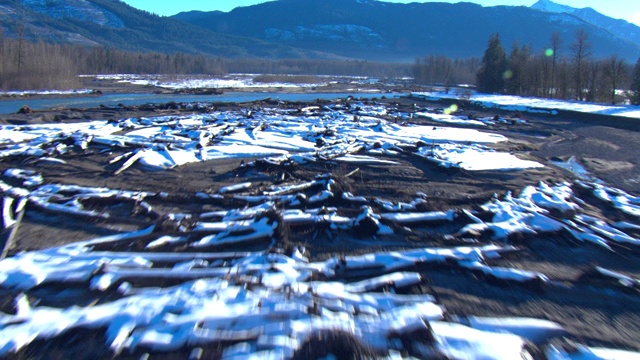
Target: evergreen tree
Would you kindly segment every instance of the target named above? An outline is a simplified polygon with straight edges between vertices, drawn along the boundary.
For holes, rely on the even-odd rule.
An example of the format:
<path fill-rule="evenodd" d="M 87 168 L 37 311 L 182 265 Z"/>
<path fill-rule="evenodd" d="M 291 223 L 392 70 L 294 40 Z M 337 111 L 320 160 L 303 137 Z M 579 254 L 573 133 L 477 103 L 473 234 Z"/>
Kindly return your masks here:
<path fill-rule="evenodd" d="M 632 93 L 631 98 L 632 104 L 636 105 L 640 105 L 640 58 L 639 58 L 634 68 L 632 78 L 632 83 L 630 89 Z"/>
<path fill-rule="evenodd" d="M 507 65 L 506 54 L 502 46 L 499 34 L 493 34 L 488 42 L 488 47 L 485 52 L 482 61 L 481 66 L 477 74 L 477 85 L 478 91 L 488 93 L 503 93 L 505 82 L 504 78 L 507 70 Z"/>
<path fill-rule="evenodd" d="M 527 73 L 532 69 L 529 63 L 531 56 L 531 52 L 530 47 L 526 46 L 519 47 L 517 41 L 513 43 L 513 47 L 507 60 L 507 71 L 505 72 L 503 77 L 505 81 L 506 91 L 508 94 L 519 95 L 526 95 L 530 90 L 530 85 L 527 80 Z"/>

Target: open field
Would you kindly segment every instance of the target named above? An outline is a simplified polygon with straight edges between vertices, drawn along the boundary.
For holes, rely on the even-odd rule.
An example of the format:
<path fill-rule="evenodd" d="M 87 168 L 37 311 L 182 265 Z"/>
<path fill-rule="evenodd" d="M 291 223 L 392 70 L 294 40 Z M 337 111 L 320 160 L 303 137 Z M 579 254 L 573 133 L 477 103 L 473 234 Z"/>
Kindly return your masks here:
<path fill-rule="evenodd" d="M 431 98 L 382 98 L 375 100 L 348 99 L 302 103 L 266 100 L 252 103 L 103 108 L 2 115 L 0 166 L 6 240 L 11 237 L 10 257 L 0 263 L 0 354 L 8 358 L 114 358 L 248 358 L 322 358 L 332 354 L 339 358 L 385 357 L 512 359 L 525 351 L 534 358 L 636 358 L 640 355 L 603 348 L 640 351 L 640 189 L 639 128 L 614 116 L 513 112 L 461 103 L 455 108 Z"/>

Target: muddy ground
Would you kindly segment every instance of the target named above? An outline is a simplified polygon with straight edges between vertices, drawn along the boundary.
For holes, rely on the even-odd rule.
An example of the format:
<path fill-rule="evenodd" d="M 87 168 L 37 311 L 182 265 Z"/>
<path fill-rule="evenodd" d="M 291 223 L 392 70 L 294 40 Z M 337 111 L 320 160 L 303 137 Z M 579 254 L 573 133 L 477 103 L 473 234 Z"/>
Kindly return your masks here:
<path fill-rule="evenodd" d="M 285 179 L 308 180 L 319 174 L 331 172 L 341 188 L 359 196 L 410 202 L 419 193 L 426 194 L 429 210 L 471 209 L 509 191 L 518 194 L 524 187 L 544 181 L 550 184 L 577 179 L 573 173 L 553 165 L 551 161 L 563 161 L 574 157 L 594 176 L 608 185 L 640 195 L 640 127 L 619 126 L 615 117 L 526 114 L 477 108 L 469 105 L 459 112 L 476 118 L 497 116 L 527 120 L 524 124 L 493 125 L 479 130 L 505 134 L 511 141 L 498 147 L 544 164 L 546 168 L 512 172 L 474 172 L 444 169 L 415 156 L 403 155 L 393 158 L 400 165 L 368 165 L 339 163 L 311 164 L 284 171 L 280 169 L 243 169 L 239 160 L 218 160 L 186 165 L 168 171 L 148 172 L 134 167 L 115 177 L 116 166 L 108 164 L 113 154 L 80 154 L 65 159 L 67 164 L 37 163 L 28 158 L 7 158 L 0 161 L 0 171 L 10 168 L 33 169 L 43 174 L 45 182 L 180 194 L 208 193 L 225 186 L 246 182 L 272 184 Z M 588 245 L 572 243 L 558 234 L 518 239 L 517 245 L 524 251 L 497 261 L 495 265 L 542 272 L 552 280 L 554 286 L 542 291 L 516 286 L 487 283 L 470 274 L 448 269 L 435 269 L 424 273 L 430 282 L 422 291 L 435 294 L 451 315 L 508 316 L 534 317 L 558 322 L 570 332 L 572 339 L 588 345 L 640 350 L 640 293 L 624 293 L 614 287 L 600 287 L 584 281 L 584 275 L 596 265 L 640 278 L 640 253 L 635 248 L 611 253 Z M 138 224 L 85 220 L 28 209 L 9 254 L 44 248 L 140 228 Z M 440 235 L 448 231 L 435 227 L 420 227 L 386 238 L 347 235 L 335 238 L 322 232 L 290 232 L 288 242 L 306 246 L 314 261 L 338 254 L 360 253 L 390 249 L 457 245 Z M 186 110 L 130 107 L 48 111 L 0 116 L 0 122 L 7 124 L 24 124 L 54 121 L 82 121 L 90 119 L 116 120 L 128 117 L 146 117 L 169 114 L 185 114 Z M 446 104 L 409 98 L 380 98 L 378 102 L 397 105 L 400 111 L 412 112 L 422 108 L 444 108 Z M 166 211 L 197 212 L 216 210 L 217 206 L 186 201 L 173 204 L 162 203 Z M 216 104 L 218 110 L 261 106 L 302 107 L 317 104 L 295 104 L 263 102 L 244 104 Z M 413 118 L 412 122 L 445 126 L 423 118 Z"/>

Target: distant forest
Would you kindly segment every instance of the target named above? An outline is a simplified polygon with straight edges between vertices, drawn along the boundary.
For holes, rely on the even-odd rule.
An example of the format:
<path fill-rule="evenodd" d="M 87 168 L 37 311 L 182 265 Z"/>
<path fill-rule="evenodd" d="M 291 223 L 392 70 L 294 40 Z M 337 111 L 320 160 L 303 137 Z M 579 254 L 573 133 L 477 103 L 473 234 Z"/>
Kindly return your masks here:
<path fill-rule="evenodd" d="M 220 76 L 231 73 L 283 74 L 306 75 L 340 75 L 386 77 L 404 77 L 411 76 L 411 64 L 388 63 L 351 60 L 313 60 L 301 59 L 289 60 L 233 59 L 181 53 L 169 54 L 115 50 L 102 47 L 90 47 L 78 45 L 52 44 L 41 41 L 34 42 L 21 38 L 5 38 L 0 31 L 0 90 L 63 89 L 73 89 L 81 86 L 77 75 L 108 74 L 124 73 L 131 74 L 191 74 Z"/>
<path fill-rule="evenodd" d="M 549 40 L 549 46 L 544 52 L 534 53 L 528 45 L 520 46 L 514 42 L 508 55 L 502 47 L 499 34 L 495 34 L 491 36 L 476 78 L 476 84 L 479 92 L 502 93 L 525 96 L 547 97 L 583 101 L 617 103 L 625 98 L 620 90 L 633 88 L 632 67 L 615 55 L 600 60 L 592 58 L 592 45 L 586 32 L 580 28 L 575 34 L 568 47 L 569 51 L 565 55 L 560 52 L 562 43 L 567 40 L 562 39 L 559 33 L 553 33 Z"/>
<path fill-rule="evenodd" d="M 614 55 L 606 59 L 597 60 L 591 57 L 591 45 L 585 32 L 578 31 L 569 46 L 570 51 L 565 54 L 560 52 L 564 40 L 556 33 L 549 39 L 549 48 L 543 53 L 534 53 L 528 45 L 512 44 L 509 53 L 502 46 L 499 34 L 495 34 L 490 38 L 483 58 L 453 59 L 443 56 L 426 56 L 418 59 L 412 64 L 373 62 L 353 60 L 313 60 L 305 59 L 289 60 L 233 59 L 181 53 L 170 54 L 126 51 L 76 45 L 55 44 L 28 41 L 20 35 L 16 38 L 5 38 L 0 30 L 0 90 L 18 90 L 73 89 L 81 86 L 78 75 L 126 73 L 131 74 L 176 74 L 221 75 L 237 73 L 312 75 L 340 75 L 382 77 L 413 77 L 416 84 L 442 86 L 446 89 L 462 84 L 475 85 L 480 92 L 495 93 L 613 103 L 619 103 L 630 97 L 633 104 L 640 104 L 640 62 L 634 67 Z M 631 90 L 628 96 L 620 89 Z"/>
<path fill-rule="evenodd" d="M 413 69 L 414 80 L 418 83 L 427 84 L 440 83 L 446 86 L 453 86 L 457 84 L 474 84 L 479 92 L 504 94 L 607 103 L 619 103 L 630 99 L 633 104 L 640 104 L 640 61 L 634 67 L 615 55 L 602 59 L 593 59 L 591 45 L 586 32 L 579 30 L 569 44 L 569 51 L 565 53 L 560 52 L 564 41 L 558 33 L 554 33 L 549 40 L 549 47 L 543 52 L 534 52 L 529 45 L 512 44 L 509 53 L 503 48 L 499 34 L 494 34 L 489 40 L 483 59 L 454 60 L 444 57 L 429 56 L 417 59 Z"/>

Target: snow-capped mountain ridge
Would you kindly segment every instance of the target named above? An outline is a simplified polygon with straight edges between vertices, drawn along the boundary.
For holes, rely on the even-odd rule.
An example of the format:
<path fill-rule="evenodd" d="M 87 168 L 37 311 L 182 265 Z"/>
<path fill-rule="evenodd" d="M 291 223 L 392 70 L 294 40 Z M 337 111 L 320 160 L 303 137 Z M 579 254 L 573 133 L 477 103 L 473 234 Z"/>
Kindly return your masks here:
<path fill-rule="evenodd" d="M 550 0 L 539 0 L 534 9 L 521 6 L 499 6 L 485 7 L 472 3 L 461 2 L 456 4 L 433 2 L 396 3 L 373 0 L 287 0 L 269 1 L 256 5 L 239 7 L 229 12 L 189 12 L 170 17 L 162 17 L 135 9 L 118 0 L 5 0 L 0 7 L 0 25 L 6 37 L 17 37 L 16 29 L 23 25 L 25 37 L 31 40 L 42 39 L 48 42 L 100 45 L 120 49 L 174 53 L 178 52 L 206 54 L 231 58 L 292 58 L 353 59 L 373 61 L 411 62 L 417 58 L 430 54 L 461 58 L 478 57 L 485 51 L 487 39 L 494 33 L 500 33 L 504 44 L 530 44 L 535 52 L 547 49 L 552 31 L 562 33 L 565 47 L 572 42 L 578 29 L 585 28 L 593 47 L 593 57 L 602 58 L 614 55 L 634 63 L 640 55 L 640 28 L 624 21 L 611 19 L 589 8 L 575 9 L 557 4 Z"/>
<path fill-rule="evenodd" d="M 316 53 L 312 51 L 297 49 L 260 40 L 212 32 L 169 17 L 161 17 L 148 12 L 136 9 L 119 0 L 3 0 L 0 5 L 0 29 L 6 38 L 18 38 L 17 29 L 22 28 L 24 37 L 31 41 L 42 40 L 51 43 L 68 43 L 92 46 L 105 46 L 109 48 L 125 50 L 171 53 L 182 52 L 190 54 L 205 54 L 230 58 L 247 57 L 280 58 L 316 58 L 335 59 L 336 55 Z"/>
<path fill-rule="evenodd" d="M 549 40 L 553 31 L 563 34 L 565 47 L 572 43 L 577 30 L 584 28 L 593 44 L 593 53 L 596 58 L 605 58 L 614 54 L 634 63 L 640 55 L 640 41 L 632 43 L 607 28 L 603 29 L 584 20 L 574 14 L 546 11 L 520 6 L 499 6 L 483 7 L 477 4 L 465 2 L 453 4 L 438 2 L 393 3 L 384 1 L 366 0 L 277 0 L 250 6 L 240 7 L 228 12 L 187 12 L 174 15 L 179 19 L 215 32 L 260 39 L 288 46 L 331 53 L 345 57 L 378 61 L 414 61 L 416 57 L 432 54 L 463 58 L 482 56 L 488 38 L 494 33 L 501 33 L 503 44 L 519 43 L 531 45 L 534 51 L 541 51 L 549 46 Z M 560 10 L 553 1 L 543 0 L 537 4 L 542 7 Z"/>
<path fill-rule="evenodd" d="M 102 26 L 116 28 L 123 28 L 124 24 L 123 20 L 113 13 L 97 5 L 84 0 L 58 0 L 54 1 L 48 0 L 21 0 L 22 4 L 38 12 L 52 17 L 58 19 L 72 19 L 94 23 Z"/>
<path fill-rule="evenodd" d="M 592 8 L 588 7 L 584 8 L 576 8 L 556 3 L 550 0 L 540 0 L 530 7 L 532 9 L 550 13 L 565 13 L 570 14 L 584 21 L 606 30 L 619 37 L 635 44 L 640 45 L 640 27 L 625 20 L 611 18 L 598 12 Z"/>
<path fill-rule="evenodd" d="M 560 4 L 555 3 L 549 0 L 540 0 L 530 7 L 533 9 L 549 12 L 563 13 L 561 12 L 573 13 L 576 9 L 572 7 Z"/>

